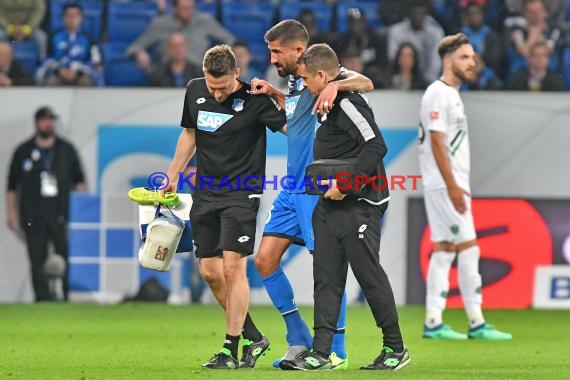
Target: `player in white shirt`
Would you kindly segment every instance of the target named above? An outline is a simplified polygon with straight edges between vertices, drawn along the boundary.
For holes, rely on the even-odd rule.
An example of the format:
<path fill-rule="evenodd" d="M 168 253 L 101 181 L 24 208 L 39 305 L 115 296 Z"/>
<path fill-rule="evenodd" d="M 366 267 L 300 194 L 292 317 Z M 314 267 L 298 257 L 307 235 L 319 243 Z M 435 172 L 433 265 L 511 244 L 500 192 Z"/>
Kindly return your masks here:
<path fill-rule="evenodd" d="M 467 37 L 463 33 L 444 37 L 437 49 L 443 63 L 443 73 L 440 79 L 431 84 L 427 89 L 422 99 L 420 115 L 419 157 L 423 183 L 425 203 L 434 249 L 430 259 L 427 278 L 426 315 L 423 338 L 442 339 L 473 339 L 504 340 L 512 338 L 511 334 L 500 332 L 486 322 L 482 312 L 481 277 L 479 273 L 479 258 L 480 254 L 471 209 L 471 198 L 469 182 L 470 164 L 467 120 L 459 93 L 459 88 L 463 82 L 475 79 L 474 51 Z M 458 333 L 443 323 L 443 314 L 449 289 L 449 271 L 457 255 L 459 287 L 469 322 L 469 330 L 467 334 Z"/>

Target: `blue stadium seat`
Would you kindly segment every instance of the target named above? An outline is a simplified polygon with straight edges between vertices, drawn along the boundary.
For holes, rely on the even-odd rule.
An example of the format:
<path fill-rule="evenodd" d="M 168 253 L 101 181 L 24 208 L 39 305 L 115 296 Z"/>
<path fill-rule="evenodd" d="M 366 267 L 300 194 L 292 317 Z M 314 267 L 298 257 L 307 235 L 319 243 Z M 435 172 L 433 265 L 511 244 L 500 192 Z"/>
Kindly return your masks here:
<path fill-rule="evenodd" d="M 563 55 L 563 73 L 565 84 L 566 90 L 570 90 L 570 47 L 569 47 L 564 50 Z"/>
<path fill-rule="evenodd" d="M 273 4 L 269 2 L 250 3 L 248 2 L 222 2 L 222 24 L 237 37 L 245 41 L 249 44 L 259 43 L 263 41 L 263 36 L 268 29 L 273 25 L 273 18 L 275 9 Z"/>
<path fill-rule="evenodd" d="M 309 9 L 313 10 L 316 16 L 319 29 L 327 31 L 332 30 L 332 11 L 331 6 L 319 0 L 312 1 L 304 1 L 281 3 L 279 10 L 279 20 L 290 19 L 297 19 L 300 12 L 304 9 Z"/>
<path fill-rule="evenodd" d="M 110 42 L 103 45 L 103 55 L 105 84 L 108 86 L 122 86 L 135 87 L 146 86 L 148 83 L 148 78 L 147 73 L 138 68 L 134 57 L 128 57 L 125 55 L 125 51 L 128 45 L 127 43 L 122 43 Z"/>
<path fill-rule="evenodd" d="M 452 27 L 452 24 L 454 17 L 458 12 L 459 6 L 457 1 L 441 0 L 431 0 L 430 2 L 432 7 L 436 14 L 436 18 L 444 30 L 445 32 L 449 32 Z"/>
<path fill-rule="evenodd" d="M 267 67 L 269 63 L 269 51 L 266 43 L 262 42 L 263 43 L 258 43 L 254 44 L 254 43 L 249 44 L 249 48 L 253 58 L 252 61 L 251 66 L 260 72 L 260 73 L 265 74 Z"/>
<path fill-rule="evenodd" d="M 217 1 L 210 1 L 200 0 L 195 2 L 195 6 L 198 11 L 209 14 L 216 18 L 218 14 L 218 6 Z"/>
<path fill-rule="evenodd" d="M 371 28 L 376 29 L 383 25 L 382 21 L 380 18 L 378 9 L 381 1 L 364 1 L 351 0 L 347 1 L 342 1 L 338 2 L 337 13 L 337 32 L 342 33 L 348 29 L 347 10 L 351 8 L 358 8 L 364 11 L 369 24 Z"/>
<path fill-rule="evenodd" d="M 129 43 L 138 38 L 145 30 L 158 13 L 157 4 L 144 1 L 135 1 L 126 3 L 111 1 L 108 7 L 108 41 Z"/>
<path fill-rule="evenodd" d="M 35 41 L 28 41 L 24 42 L 17 42 L 12 44 L 15 59 L 21 61 L 30 70 L 34 73 L 39 65 L 39 47 Z"/>
<path fill-rule="evenodd" d="M 101 23 L 103 12 L 103 0 L 81 0 L 76 2 L 82 6 L 84 13 L 84 19 L 82 25 L 82 31 L 90 37 L 95 43 L 99 43 L 101 39 Z M 50 9 L 50 26 L 52 33 L 63 29 L 63 22 L 62 17 L 64 4 L 71 2 L 68 0 L 51 0 Z"/>

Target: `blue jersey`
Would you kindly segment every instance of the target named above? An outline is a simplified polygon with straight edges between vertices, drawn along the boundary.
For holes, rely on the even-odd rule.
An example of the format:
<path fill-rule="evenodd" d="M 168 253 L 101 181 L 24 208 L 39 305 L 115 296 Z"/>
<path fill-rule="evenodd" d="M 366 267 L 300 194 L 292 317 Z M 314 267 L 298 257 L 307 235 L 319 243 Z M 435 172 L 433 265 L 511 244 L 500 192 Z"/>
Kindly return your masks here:
<path fill-rule="evenodd" d="M 287 190 L 294 193 L 301 193 L 305 192 L 304 179 L 306 166 L 313 161 L 313 145 L 317 123 L 317 119 L 316 115 L 311 115 L 311 111 L 314 105 L 316 99 L 302 83 L 302 79 L 297 79 L 291 76 L 289 80 L 289 92 L 286 99 L 286 113 L 288 129 L 288 149 L 287 172 L 287 181 L 284 187 Z"/>
<path fill-rule="evenodd" d="M 58 32 L 53 36 L 52 41 L 53 58 L 63 67 L 69 67 L 72 63 L 77 62 L 87 65 L 91 63 L 90 50 L 91 44 L 88 38 L 82 33 L 71 34 L 66 31 Z"/>

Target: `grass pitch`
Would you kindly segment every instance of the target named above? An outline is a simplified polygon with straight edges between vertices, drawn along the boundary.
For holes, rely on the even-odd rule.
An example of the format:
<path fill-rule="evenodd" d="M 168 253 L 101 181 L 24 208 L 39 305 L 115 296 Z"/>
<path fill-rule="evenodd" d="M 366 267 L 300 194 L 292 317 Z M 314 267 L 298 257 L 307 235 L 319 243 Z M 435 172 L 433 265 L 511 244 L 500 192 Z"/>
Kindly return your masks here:
<path fill-rule="evenodd" d="M 367 306 L 353 306 L 348 309 L 347 345 L 351 367 L 345 371 L 308 373 L 286 372 L 272 368 L 271 363 L 285 351 L 284 325 L 276 310 L 270 307 L 252 307 L 251 313 L 256 323 L 272 342 L 271 351 L 260 359 L 254 370 L 219 371 L 202 369 L 201 364 L 220 348 L 223 339 L 224 317 L 218 306 L 173 306 L 149 304 L 130 304 L 109 306 L 66 304 L 38 304 L 34 305 L 0 305 L 0 379 L 249 379 L 315 379 L 324 376 L 336 379 L 363 379 L 387 377 L 406 379 L 570 379 L 570 311 L 486 311 L 487 320 L 499 328 L 513 333 L 514 340 L 506 342 L 488 342 L 474 341 L 452 342 L 422 340 L 423 307 L 404 307 L 399 310 L 405 342 L 411 352 L 413 363 L 398 373 L 380 373 L 358 370 L 359 366 L 372 360 L 379 352 L 381 340 Z M 446 311 L 446 322 L 461 332 L 467 324 L 462 310 Z M 307 321 L 312 325 L 312 308 L 303 308 L 302 313 Z"/>

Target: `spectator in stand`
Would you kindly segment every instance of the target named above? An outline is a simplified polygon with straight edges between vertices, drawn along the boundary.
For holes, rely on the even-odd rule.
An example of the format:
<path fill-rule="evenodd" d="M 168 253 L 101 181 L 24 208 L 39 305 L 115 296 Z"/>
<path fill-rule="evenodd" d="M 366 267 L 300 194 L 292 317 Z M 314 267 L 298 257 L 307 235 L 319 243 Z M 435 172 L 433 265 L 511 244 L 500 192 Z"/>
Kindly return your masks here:
<path fill-rule="evenodd" d="M 167 60 L 167 55 L 164 51 L 166 41 L 175 32 L 183 34 L 186 38 L 188 59 L 192 62 L 201 66 L 203 57 L 213 41 L 220 43 L 232 44 L 235 37 L 221 25 L 211 15 L 195 11 L 195 0 L 173 0 L 173 14 L 159 16 L 154 19 L 144 33 L 127 48 L 127 55 L 136 55 L 137 63 L 141 69 L 148 71 L 151 66 L 151 58 L 146 50 L 158 44 L 161 50 L 159 54 L 160 60 Z"/>
<path fill-rule="evenodd" d="M 34 85 L 34 81 L 32 73 L 26 68 L 24 64 L 16 60 L 14 61 L 12 48 L 10 44 L 5 42 L 0 42 L 0 87 L 21 86 L 30 86 Z"/>
<path fill-rule="evenodd" d="M 410 3 L 408 10 L 408 17 L 401 22 L 391 26 L 388 31 L 388 57 L 392 63 L 396 56 L 397 50 L 402 43 L 407 41 L 413 44 L 418 53 L 420 70 L 428 82 L 432 82 L 438 78 L 441 72 L 441 61 L 437 51 L 437 47 L 444 35 L 442 27 L 432 18 L 427 14 L 428 6 L 425 1 L 421 1 L 415 0 Z"/>
<path fill-rule="evenodd" d="M 169 10 L 169 0 L 143 0 L 150 3 L 154 3 L 157 5 L 158 13 L 159 14 L 164 14 L 168 12 Z M 142 1 L 140 0 L 114 0 L 112 1 L 119 2 L 125 2 L 138 1 Z"/>
<path fill-rule="evenodd" d="M 169 38 L 167 42 L 167 47 L 166 51 L 168 58 L 166 62 L 157 62 L 152 67 L 149 78 L 149 86 L 154 87 L 185 87 L 189 80 L 203 76 L 202 68 L 188 60 L 187 55 L 187 44 L 185 36 L 179 33 L 174 33 Z"/>
<path fill-rule="evenodd" d="M 413 44 L 408 42 L 404 42 L 400 46 L 397 51 L 389 76 L 384 87 L 386 88 L 400 90 L 423 90 L 427 88 L 427 83 L 422 74 L 419 67 L 418 56 L 417 52 Z"/>
<path fill-rule="evenodd" d="M 390 26 L 399 23 L 404 20 L 406 16 L 405 11 L 405 1 L 401 0 L 382 0 L 379 6 L 379 14 L 380 18 L 385 26 Z"/>
<path fill-rule="evenodd" d="M 47 51 L 47 36 L 45 32 L 38 27 L 43 20 L 46 10 L 46 0 L 0 0 L 0 41 L 14 41 L 16 42 L 33 41 L 38 45 L 40 57 L 38 58 L 41 60 L 45 59 Z"/>
<path fill-rule="evenodd" d="M 543 0 L 545 8 L 549 15 L 549 23 L 553 25 L 561 26 L 566 23 L 567 9 L 567 0 Z M 519 14 L 519 15 L 524 13 L 525 3 L 526 0 L 504 0 L 506 7 L 511 14 Z"/>
<path fill-rule="evenodd" d="M 250 65 L 253 58 L 248 46 L 244 41 L 236 41 L 232 46 L 232 50 L 236 59 L 238 67 L 240 68 L 239 80 L 246 82 L 250 82 L 254 78 L 263 78 L 263 74 Z"/>
<path fill-rule="evenodd" d="M 309 35 L 309 44 L 326 43 L 331 45 L 336 38 L 335 34 L 331 32 L 319 29 L 316 16 L 313 10 L 309 8 L 305 8 L 300 11 L 297 19 L 300 23 L 304 25 Z"/>
<path fill-rule="evenodd" d="M 83 10 L 80 4 L 76 2 L 64 3 L 63 10 L 63 21 L 64 29 L 60 32 L 56 33 L 52 38 L 52 52 L 51 56 L 40 68 L 36 74 L 36 78 L 39 83 L 45 84 L 51 86 L 56 86 L 60 85 L 67 86 L 91 86 L 100 83 L 101 78 L 98 71 L 98 66 L 100 63 L 100 53 L 97 46 L 92 44 L 90 40 L 85 34 L 81 32 L 81 26 L 83 19 Z"/>
<path fill-rule="evenodd" d="M 548 21 L 548 13 L 542 0 L 529 0 L 524 4 L 523 17 L 510 17 L 505 20 L 505 26 L 508 31 L 513 49 L 523 58 L 528 58 L 530 53 L 530 49 L 537 41 L 544 41 L 551 53 L 558 54 L 559 50 L 562 32 L 560 28 L 554 25 L 550 25 Z"/>
<path fill-rule="evenodd" d="M 495 71 L 491 68 L 487 66 L 483 58 L 477 53 L 474 57 L 475 63 L 476 65 L 474 69 L 476 78 L 473 82 L 463 82 L 460 91 L 479 90 L 501 90 L 504 85 L 501 79 L 497 75 Z"/>
<path fill-rule="evenodd" d="M 470 1 L 462 11 L 463 26 L 460 31 L 468 36 L 470 42 L 477 54 L 481 55 L 486 65 L 497 71 L 502 69 L 504 54 L 504 45 L 502 36 L 490 28 L 485 22 L 485 15 L 482 7 L 477 1 Z"/>
<path fill-rule="evenodd" d="M 545 41 L 537 41 L 530 46 L 528 60 L 528 68 L 525 68 L 508 78 L 507 85 L 507 90 L 520 91 L 531 91 L 535 92 L 542 91 L 564 91 L 564 83 L 561 75 L 553 72 L 549 70 L 549 60 L 551 55 L 551 51 L 548 45 Z"/>
<path fill-rule="evenodd" d="M 363 10 L 356 8 L 351 8 L 347 10 L 348 28 L 346 32 L 338 36 L 337 40 L 333 47 L 338 56 L 346 56 L 348 52 L 360 52 L 362 63 L 368 73 L 375 77 L 381 73 L 381 65 L 380 60 L 381 50 L 380 39 L 378 33 L 371 29 L 365 14 Z"/>
<path fill-rule="evenodd" d="M 385 75 L 381 69 L 377 65 L 373 65 L 365 66 L 362 57 L 362 52 L 358 48 L 354 47 L 343 51 L 339 58 L 341 64 L 347 69 L 351 71 L 357 72 L 362 74 L 371 80 L 374 86 L 374 88 L 378 89 L 383 87 L 384 83 L 383 79 Z"/>
<path fill-rule="evenodd" d="M 362 60 L 362 56 L 361 52 L 357 49 L 349 49 L 344 51 L 342 56 L 340 56 L 340 62 L 342 66 L 349 70 L 360 73 L 364 73 L 364 65 Z M 373 87 L 377 88 L 376 83 Z M 373 78 L 368 78 L 371 79 Z"/>

